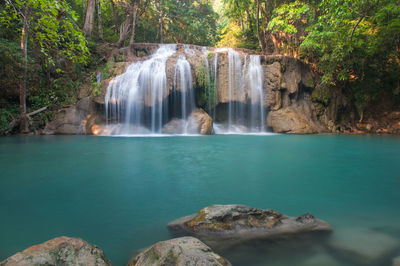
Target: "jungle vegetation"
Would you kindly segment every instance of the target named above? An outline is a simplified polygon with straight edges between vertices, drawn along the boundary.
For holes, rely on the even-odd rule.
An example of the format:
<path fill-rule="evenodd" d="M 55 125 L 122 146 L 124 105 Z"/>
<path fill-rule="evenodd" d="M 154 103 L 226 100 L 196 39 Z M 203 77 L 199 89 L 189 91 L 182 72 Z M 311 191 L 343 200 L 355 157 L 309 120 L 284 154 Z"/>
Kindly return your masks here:
<path fill-rule="evenodd" d="M 396 0 L 316 0 L 298 1 L 264 0 L 51 0 L 4 0 L 0 5 L 0 133 L 16 131 L 27 132 L 30 119 L 29 113 L 47 107 L 46 111 L 35 115 L 38 125 L 45 123 L 57 108 L 75 103 L 79 87 L 94 78 L 95 69 L 106 63 L 100 48 L 104 46 L 122 47 L 138 42 L 195 44 L 205 46 L 226 46 L 253 49 L 265 54 L 283 54 L 296 57 L 313 65 L 321 75 L 321 82 L 328 88 L 341 88 L 347 92 L 362 116 L 363 110 L 384 93 L 398 100 L 400 92 L 400 1 Z"/>

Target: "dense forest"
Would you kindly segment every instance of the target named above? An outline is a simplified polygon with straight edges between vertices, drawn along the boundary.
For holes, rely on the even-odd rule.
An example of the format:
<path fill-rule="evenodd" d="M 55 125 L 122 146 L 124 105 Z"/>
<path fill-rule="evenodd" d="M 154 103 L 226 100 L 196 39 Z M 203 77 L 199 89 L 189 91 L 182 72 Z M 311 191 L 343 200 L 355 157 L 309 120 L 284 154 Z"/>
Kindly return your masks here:
<path fill-rule="evenodd" d="M 75 103 L 80 87 L 95 80 L 96 70 L 106 64 L 107 52 L 111 46 L 116 48 L 144 42 L 159 43 L 182 43 L 210 46 L 247 48 L 266 54 L 282 54 L 295 57 L 312 65 L 321 76 L 321 83 L 328 89 L 344 91 L 354 104 L 362 121 L 365 108 L 377 102 L 381 94 L 399 104 L 400 90 L 400 2 L 396 0 L 324 0 L 320 1 L 218 0 L 50 0 L 4 0 L 0 4 L 0 133 L 27 132 L 29 123 L 40 128 L 50 119 L 54 111 L 61 107 Z M 321 101 L 329 101 L 328 97 L 320 97 Z"/>

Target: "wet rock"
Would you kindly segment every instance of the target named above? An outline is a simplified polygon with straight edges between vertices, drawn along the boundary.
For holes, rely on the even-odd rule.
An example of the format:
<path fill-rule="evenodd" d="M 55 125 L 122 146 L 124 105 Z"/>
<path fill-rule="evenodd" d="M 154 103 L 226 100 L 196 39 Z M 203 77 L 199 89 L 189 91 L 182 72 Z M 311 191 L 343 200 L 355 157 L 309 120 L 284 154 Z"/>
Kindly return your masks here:
<path fill-rule="evenodd" d="M 208 135 L 212 134 L 213 126 L 213 120 L 204 110 L 200 109 L 195 109 L 197 110 L 193 111 L 189 117 L 189 127 L 193 128 L 197 133 L 204 135 Z"/>
<path fill-rule="evenodd" d="M 175 118 L 166 124 L 162 129 L 162 133 L 171 134 L 197 134 L 208 135 L 212 134 L 213 124 L 213 120 L 203 109 L 197 109 L 191 113 L 187 121 L 181 119 Z"/>
<path fill-rule="evenodd" d="M 160 265 L 178 266 L 191 265 L 195 266 L 196 265 L 224 266 L 231 265 L 226 259 L 215 253 L 206 245 L 198 239 L 191 237 L 182 237 L 160 242 L 159 242 L 142 252 L 129 262 L 129 266 Z"/>
<path fill-rule="evenodd" d="M 329 243 L 330 247 L 338 251 L 343 255 L 359 263 L 366 264 L 379 264 L 388 255 L 394 251 L 399 247 L 399 243 L 391 237 L 385 234 L 368 229 L 355 227 L 357 228 L 350 228 L 336 231 L 333 235 Z"/>
<path fill-rule="evenodd" d="M 105 265 L 112 265 L 110 261 L 106 257 L 103 251 L 96 246 L 90 244 L 79 238 L 58 237 L 38 245 L 35 245 L 13 255 L 0 263 L 1 266 L 17 266 L 40 265 L 94 265 L 98 266 Z"/>
<path fill-rule="evenodd" d="M 202 209 L 197 213 L 189 216 L 183 217 L 168 224 L 168 228 L 173 232 L 180 234 L 188 234 L 198 237 L 203 240 L 236 240 L 265 239 L 286 236 L 305 232 L 320 231 L 331 231 L 332 229 L 329 224 L 321 220 L 314 218 L 311 214 L 307 214 L 297 217 L 289 217 L 281 214 L 273 210 L 263 210 L 241 205 L 212 205 Z"/>

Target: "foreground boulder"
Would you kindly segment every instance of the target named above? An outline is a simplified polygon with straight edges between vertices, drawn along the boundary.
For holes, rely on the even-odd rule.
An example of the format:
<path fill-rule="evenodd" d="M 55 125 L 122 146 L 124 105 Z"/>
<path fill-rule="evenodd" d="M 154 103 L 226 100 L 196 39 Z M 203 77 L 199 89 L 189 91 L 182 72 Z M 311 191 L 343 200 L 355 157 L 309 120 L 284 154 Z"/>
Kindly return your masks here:
<path fill-rule="evenodd" d="M 160 242 L 143 251 L 130 261 L 129 266 L 161 265 L 178 266 L 190 265 L 194 266 L 197 265 L 224 266 L 231 265 L 227 260 L 215 253 L 206 245 L 198 239 L 191 237 L 182 237 Z"/>
<path fill-rule="evenodd" d="M 103 251 L 96 246 L 90 244 L 79 238 L 58 237 L 38 245 L 35 245 L 15 254 L 4 261 L 0 263 L 1 266 L 14 266 L 43 265 L 96 265 L 100 266 L 105 265 L 112 265 L 110 261 L 106 257 Z"/>
<path fill-rule="evenodd" d="M 195 236 L 205 240 L 237 240 L 260 239 L 265 239 L 313 231 L 331 231 L 332 229 L 329 224 L 321 220 L 314 218 L 311 214 L 307 214 L 297 217 L 289 217 L 281 214 L 273 210 L 263 210 L 241 205 L 212 205 L 202 209 L 198 213 L 181 218 L 168 224 L 168 228 L 173 232 L 179 234 L 187 234 Z"/>

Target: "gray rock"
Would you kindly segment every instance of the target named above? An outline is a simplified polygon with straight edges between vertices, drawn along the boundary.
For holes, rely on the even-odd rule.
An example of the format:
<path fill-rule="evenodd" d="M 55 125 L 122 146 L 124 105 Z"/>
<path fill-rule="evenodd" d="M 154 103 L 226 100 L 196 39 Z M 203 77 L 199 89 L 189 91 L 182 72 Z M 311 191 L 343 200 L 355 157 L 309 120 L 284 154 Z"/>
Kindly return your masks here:
<path fill-rule="evenodd" d="M 182 237 L 160 242 L 143 251 L 130 261 L 129 266 L 148 266 L 153 265 L 184 266 L 189 265 L 193 266 L 198 265 L 223 266 L 232 265 L 226 259 L 215 253 L 206 245 L 198 239 L 191 237 Z"/>
<path fill-rule="evenodd" d="M 311 214 L 307 214 L 297 217 L 289 217 L 281 214 L 273 210 L 263 210 L 241 205 L 213 205 L 204 208 L 195 214 L 181 218 L 168 224 L 168 228 L 173 232 L 180 234 L 187 234 L 195 236 L 203 240 L 235 240 L 264 239 L 286 236 L 305 232 L 320 231 L 331 231 L 332 229 L 329 224 L 321 220 L 314 218 Z"/>
<path fill-rule="evenodd" d="M 365 228 L 355 227 L 336 231 L 333 235 L 329 243 L 330 247 L 342 253 L 342 254 L 359 263 L 366 264 L 374 264 L 378 263 L 388 255 L 399 247 L 399 243 L 394 239 L 388 235 Z"/>
<path fill-rule="evenodd" d="M 94 265 L 98 266 L 107 265 L 112 265 L 110 261 L 106 257 L 103 251 L 96 246 L 90 244 L 79 238 L 59 237 L 50 240 L 41 244 L 30 247 L 21 252 L 17 253 L 0 263 L 1 266 L 17 266 L 40 265 Z"/>

